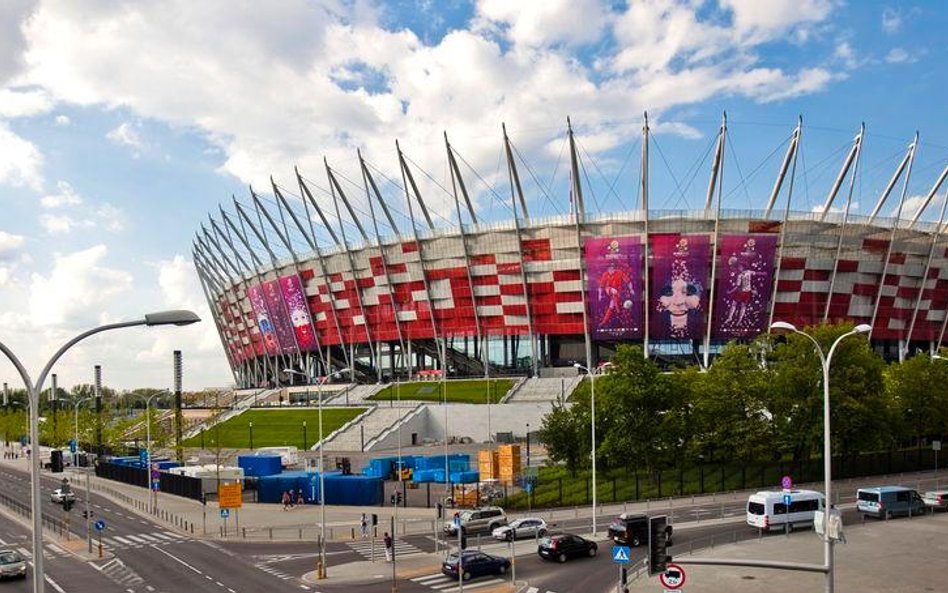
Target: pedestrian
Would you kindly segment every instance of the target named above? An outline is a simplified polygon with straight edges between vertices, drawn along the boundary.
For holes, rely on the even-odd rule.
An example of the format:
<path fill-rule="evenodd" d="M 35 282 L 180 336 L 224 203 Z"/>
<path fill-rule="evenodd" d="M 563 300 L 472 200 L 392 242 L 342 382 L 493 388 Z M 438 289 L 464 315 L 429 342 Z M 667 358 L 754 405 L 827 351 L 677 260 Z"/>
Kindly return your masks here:
<path fill-rule="evenodd" d="M 391 562 L 393 558 L 393 542 L 392 538 L 387 531 L 384 534 L 384 543 L 385 547 L 386 561 Z"/>
<path fill-rule="evenodd" d="M 305 501 L 302 489 L 298 489 L 297 501 L 297 505 L 302 506 L 305 504 Z"/>
<path fill-rule="evenodd" d="M 360 527 L 361 535 L 362 539 L 366 539 L 368 535 L 368 523 L 366 514 L 362 512 L 360 523 Z"/>
<path fill-rule="evenodd" d="M 284 512 L 288 510 L 291 504 L 291 499 L 290 495 L 288 491 L 284 491 L 282 498 L 283 508 Z"/>

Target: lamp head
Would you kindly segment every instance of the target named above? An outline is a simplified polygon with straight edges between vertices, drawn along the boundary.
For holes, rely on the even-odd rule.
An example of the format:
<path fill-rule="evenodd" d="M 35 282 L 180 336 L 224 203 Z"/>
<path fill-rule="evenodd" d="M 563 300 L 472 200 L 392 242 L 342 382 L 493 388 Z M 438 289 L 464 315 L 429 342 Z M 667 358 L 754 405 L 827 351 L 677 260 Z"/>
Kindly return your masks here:
<path fill-rule="evenodd" d="M 580 370 L 584 368 L 580 363 L 576 362 L 572 365 L 577 369 L 581 369 Z"/>
<path fill-rule="evenodd" d="M 182 326 L 192 324 L 200 321 L 200 317 L 192 311 L 186 310 L 170 310 L 146 314 L 144 317 L 145 325 L 149 326 L 170 325 Z"/>
<path fill-rule="evenodd" d="M 854 332 L 859 333 L 866 333 L 871 332 L 872 328 L 869 324 L 859 324 L 854 328 Z"/>
<path fill-rule="evenodd" d="M 771 324 L 770 329 L 773 330 L 780 330 L 796 332 L 798 331 L 796 327 L 792 324 L 787 322 L 781 321 L 776 321 Z"/>

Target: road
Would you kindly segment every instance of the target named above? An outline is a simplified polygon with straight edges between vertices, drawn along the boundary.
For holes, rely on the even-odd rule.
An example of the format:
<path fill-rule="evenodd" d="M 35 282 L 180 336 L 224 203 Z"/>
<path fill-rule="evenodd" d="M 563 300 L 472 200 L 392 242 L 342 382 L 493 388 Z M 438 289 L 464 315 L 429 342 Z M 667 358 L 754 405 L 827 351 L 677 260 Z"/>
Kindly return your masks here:
<path fill-rule="evenodd" d="M 186 591 L 190 593 L 242 593 L 286 588 L 287 581 L 292 581 L 295 588 L 310 589 L 290 575 L 266 570 L 264 564 L 251 562 L 214 542 L 201 540 L 170 530 L 165 526 L 150 521 L 120 507 L 106 498 L 93 494 L 89 501 L 96 518 L 104 520 L 107 526 L 102 536 L 105 557 L 88 563 L 72 560 L 111 584 L 102 591 L 122 591 L 126 593 L 153 593 L 165 591 Z M 4 494 L 26 504 L 29 504 L 29 475 L 3 466 L 0 470 L 0 480 L 4 485 Z M 49 493 L 60 485 L 59 479 L 44 475 L 41 484 L 44 518 L 62 520 L 62 507 L 49 501 Z M 81 514 L 85 501 L 85 492 L 77 486 L 77 502 L 72 511 L 72 533 L 74 538 L 85 539 L 85 524 Z M 100 590 L 82 585 L 64 576 L 58 587 L 50 587 L 57 593 L 67 593 Z M 49 575 L 55 575 L 53 566 L 57 558 L 50 562 Z M 18 547 L 29 551 L 29 543 Z"/>
<path fill-rule="evenodd" d="M 332 582 L 333 567 L 370 558 L 369 542 L 330 542 L 327 551 L 330 579 L 314 588 L 302 582 L 300 576 L 315 569 L 316 545 L 312 542 L 211 541 L 176 532 L 122 508 L 95 493 L 90 500 L 95 515 L 108 523 L 102 539 L 109 557 L 92 563 L 85 578 L 105 578 L 110 586 L 101 589 L 107 593 L 122 591 L 129 593 L 185 590 L 189 593 L 241 593 L 278 587 L 304 590 L 390 593 L 391 581 L 386 578 L 368 585 L 345 585 Z M 599 516 L 600 554 L 595 558 L 570 561 L 564 565 L 542 561 L 535 553 L 535 541 L 517 542 L 516 579 L 529 583 L 528 593 L 567 592 L 603 593 L 613 588 L 618 571 L 610 556 L 611 543 L 602 539 L 613 514 Z M 758 533 L 743 523 L 745 501 L 717 502 L 706 498 L 689 505 L 686 500 L 676 500 L 673 508 L 651 506 L 651 514 L 668 513 L 676 527 L 671 555 L 756 537 Z M 398 581 L 399 592 L 428 593 L 455 591 L 457 587 L 433 572 Z M 6 495 L 29 504 L 28 474 L 0 466 L 0 478 Z M 430 535 L 407 535 L 397 541 L 399 559 L 435 552 L 435 541 Z M 62 519 L 62 507 L 48 502 L 49 493 L 60 481 L 46 474 L 42 482 L 44 517 Z M 552 530 L 586 533 L 591 525 L 588 517 L 570 517 L 557 521 Z M 844 522 L 852 526 L 861 520 L 849 506 L 857 484 L 847 483 L 841 487 L 850 499 L 843 498 Z M 84 490 L 77 484 L 78 501 L 73 511 L 75 537 L 84 537 L 85 531 L 81 513 L 84 503 Z M 484 536 L 479 543 L 486 552 L 510 556 L 507 544 L 493 542 Z M 81 579 L 65 575 L 62 593 L 90 590 Z M 473 591 L 499 581 L 480 578 L 464 588 Z M 644 560 L 645 548 L 633 549 L 633 568 Z M 382 563 L 383 549 L 377 543 L 376 558 Z M 469 547 L 478 547 L 477 538 L 469 536 Z M 880 483 L 879 477 L 866 479 L 862 483 Z M 27 543 L 27 532 L 21 528 L 20 538 Z M 770 534 L 766 538 L 783 538 L 783 534 Z M 84 564 L 74 559 L 76 571 Z M 790 538 L 812 536 L 795 533 Z"/>

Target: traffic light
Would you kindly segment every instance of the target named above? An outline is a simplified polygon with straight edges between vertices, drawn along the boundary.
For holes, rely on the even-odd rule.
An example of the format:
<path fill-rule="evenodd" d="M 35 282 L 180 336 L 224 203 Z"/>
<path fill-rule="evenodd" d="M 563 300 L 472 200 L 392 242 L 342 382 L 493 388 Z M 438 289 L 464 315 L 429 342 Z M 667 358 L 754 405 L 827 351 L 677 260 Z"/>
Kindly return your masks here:
<path fill-rule="evenodd" d="M 439 501 L 436 506 L 437 510 L 437 519 L 441 520 L 442 519 L 444 518 L 444 508 L 443 506 Z"/>
<path fill-rule="evenodd" d="M 74 501 L 72 500 L 64 499 L 62 503 L 62 504 L 64 511 L 70 511 L 74 503 Z"/>
<path fill-rule="evenodd" d="M 371 517 L 371 525 L 373 526 L 377 526 L 378 524 L 378 515 L 376 514 L 372 514 Z"/>
<path fill-rule="evenodd" d="M 88 519 L 94 516 L 94 512 L 90 510 L 90 511 L 83 510 L 82 512 L 82 516 L 84 519 Z"/>
<path fill-rule="evenodd" d="M 649 517 L 649 553 L 648 560 L 649 576 L 654 576 L 665 572 L 667 562 L 671 561 L 671 557 L 667 555 L 667 516 L 656 516 L 654 517 Z"/>

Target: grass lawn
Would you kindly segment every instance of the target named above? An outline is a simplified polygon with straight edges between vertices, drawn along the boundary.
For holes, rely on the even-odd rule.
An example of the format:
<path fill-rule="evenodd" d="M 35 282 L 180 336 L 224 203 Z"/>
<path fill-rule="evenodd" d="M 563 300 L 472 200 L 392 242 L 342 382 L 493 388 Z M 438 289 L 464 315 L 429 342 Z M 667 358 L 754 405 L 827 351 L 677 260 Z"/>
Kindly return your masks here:
<path fill-rule="evenodd" d="M 269 446 L 294 446 L 303 449 L 313 446 L 318 441 L 319 427 L 318 409 L 311 408 L 282 410 L 250 410 L 204 431 L 203 442 L 205 448 L 220 446 L 226 448 L 250 449 L 250 432 L 249 423 L 253 422 L 253 448 Z M 325 437 L 363 412 L 366 408 L 323 408 L 323 433 Z M 202 447 L 202 438 L 200 434 L 183 442 L 186 447 Z M 304 444 L 304 420 L 306 425 Z"/>
<path fill-rule="evenodd" d="M 393 384 L 370 398 L 377 401 L 388 401 L 396 398 L 396 386 L 401 400 L 407 400 L 437 402 L 442 401 L 442 395 L 441 382 L 431 381 L 423 381 L 409 383 Z M 450 380 L 445 382 L 446 397 L 448 402 L 461 403 L 487 404 L 488 380 Z M 491 379 L 490 384 L 490 403 L 496 403 L 505 396 L 514 383 L 513 379 Z"/>

